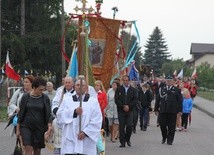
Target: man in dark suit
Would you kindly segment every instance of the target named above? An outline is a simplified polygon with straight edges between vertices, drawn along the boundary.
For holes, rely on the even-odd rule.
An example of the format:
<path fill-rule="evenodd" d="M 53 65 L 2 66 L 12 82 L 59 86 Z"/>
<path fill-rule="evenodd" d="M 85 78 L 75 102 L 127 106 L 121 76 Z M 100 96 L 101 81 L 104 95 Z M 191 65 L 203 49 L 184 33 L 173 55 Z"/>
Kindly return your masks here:
<path fill-rule="evenodd" d="M 120 143 L 121 143 L 120 147 L 125 147 L 126 141 L 128 146 L 131 146 L 131 144 L 130 140 L 132 132 L 133 114 L 133 107 L 137 106 L 135 105 L 138 101 L 138 97 L 136 89 L 131 86 L 130 86 L 129 82 L 130 80 L 128 75 L 124 75 L 122 79 L 123 80 L 123 84 L 119 87 L 116 89 L 115 96 L 115 102 L 117 106 L 118 115 L 119 123 L 119 131 Z"/>
<path fill-rule="evenodd" d="M 167 77 L 166 80 L 166 85 L 161 87 L 160 86 L 159 92 L 155 105 L 155 113 L 158 114 L 159 112 L 159 119 L 160 127 L 162 135 L 162 143 L 163 145 L 166 141 L 167 139 L 167 144 L 170 145 L 172 145 L 174 139 L 176 123 L 176 119 L 177 113 L 182 113 L 182 102 L 183 98 L 182 97 L 181 92 L 177 87 L 173 86 L 173 78 L 171 77 Z"/>

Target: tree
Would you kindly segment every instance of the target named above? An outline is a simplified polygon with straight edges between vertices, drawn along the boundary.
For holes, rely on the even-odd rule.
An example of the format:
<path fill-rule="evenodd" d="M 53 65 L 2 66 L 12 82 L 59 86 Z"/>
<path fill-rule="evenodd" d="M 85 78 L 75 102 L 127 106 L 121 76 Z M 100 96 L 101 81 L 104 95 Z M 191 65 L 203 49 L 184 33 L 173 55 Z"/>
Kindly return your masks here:
<path fill-rule="evenodd" d="M 48 0 L 44 2 L 43 0 L 26 1 L 22 0 L 20 1 L 2 0 L 2 40 L 2 62 L 5 62 L 6 55 L 6 51 L 10 49 L 10 59 L 13 64 L 15 69 L 27 70 L 30 71 L 31 69 L 40 74 L 44 74 L 46 70 L 56 74 L 57 74 L 57 78 L 61 80 L 61 61 L 60 43 L 61 35 L 61 25 L 60 21 L 61 17 L 61 0 Z M 71 43 L 73 38 L 76 39 L 77 35 L 73 30 L 74 28 L 77 29 L 76 25 L 72 24 L 67 31 L 65 45 L 65 50 L 68 56 L 72 55 L 71 54 Z M 24 8 L 21 9 L 24 2 L 25 2 L 25 26 L 21 26 L 21 18 L 23 18 L 23 14 Z M 21 30 L 25 27 L 25 33 L 21 33 Z M 22 13 L 22 17 L 21 16 L 21 11 Z"/>
<path fill-rule="evenodd" d="M 163 73 L 167 76 L 173 76 L 173 72 L 176 70 L 177 70 L 179 74 L 179 71 L 182 69 L 184 69 L 184 76 L 188 76 L 186 74 L 187 67 L 188 68 L 186 64 L 183 59 L 178 59 L 174 60 L 163 63 L 161 70 L 160 70 L 163 75 Z"/>
<path fill-rule="evenodd" d="M 169 52 L 166 51 L 168 50 L 166 42 L 161 31 L 158 27 L 156 27 L 153 32 L 153 33 L 148 40 L 145 46 L 146 50 L 145 49 L 144 60 L 144 64 L 147 65 L 151 66 L 151 68 L 153 68 L 155 74 L 158 75 L 160 74 L 160 71 L 162 66 L 164 62 L 169 62 L 171 56 Z"/>
<path fill-rule="evenodd" d="M 199 85 L 199 87 L 202 87 L 210 89 L 214 89 L 214 78 L 213 80 L 214 74 L 214 69 L 213 65 L 211 68 L 210 63 L 209 65 L 206 61 L 205 63 L 201 63 L 198 67 L 197 65 L 197 73 L 198 77 L 197 78 Z"/>

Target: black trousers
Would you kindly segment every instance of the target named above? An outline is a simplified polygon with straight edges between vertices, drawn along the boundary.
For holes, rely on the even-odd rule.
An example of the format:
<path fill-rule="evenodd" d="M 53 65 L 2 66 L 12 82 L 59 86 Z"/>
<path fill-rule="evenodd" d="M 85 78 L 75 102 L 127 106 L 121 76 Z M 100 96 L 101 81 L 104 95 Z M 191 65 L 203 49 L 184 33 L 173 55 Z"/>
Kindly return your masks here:
<path fill-rule="evenodd" d="M 183 113 L 182 116 L 182 121 L 181 125 L 186 129 L 187 129 L 188 121 L 188 119 L 189 113 Z"/>
<path fill-rule="evenodd" d="M 105 127 L 104 127 L 106 134 L 107 138 L 109 135 L 109 131 L 110 133 L 109 128 L 109 122 L 107 117 L 103 118 L 105 119 Z"/>
<path fill-rule="evenodd" d="M 148 122 L 149 118 L 149 108 L 147 107 L 142 107 L 142 109 L 140 111 L 140 125 L 141 129 L 144 129 L 142 128 L 147 129 Z"/>
<path fill-rule="evenodd" d="M 139 110 L 135 107 L 133 109 L 133 130 L 136 130 L 136 126 L 138 121 Z"/>
<path fill-rule="evenodd" d="M 160 113 L 159 115 L 159 119 L 160 127 L 162 135 L 162 137 L 165 141 L 167 138 L 167 142 L 172 143 L 174 139 L 175 132 L 176 122 L 177 114 L 175 113 L 176 114 L 172 113 Z"/>
<path fill-rule="evenodd" d="M 133 111 L 126 112 L 122 111 L 118 111 L 119 128 L 119 134 L 120 142 L 121 144 L 125 144 L 125 142 L 129 142 L 131 137 L 132 131 L 133 115 Z"/>

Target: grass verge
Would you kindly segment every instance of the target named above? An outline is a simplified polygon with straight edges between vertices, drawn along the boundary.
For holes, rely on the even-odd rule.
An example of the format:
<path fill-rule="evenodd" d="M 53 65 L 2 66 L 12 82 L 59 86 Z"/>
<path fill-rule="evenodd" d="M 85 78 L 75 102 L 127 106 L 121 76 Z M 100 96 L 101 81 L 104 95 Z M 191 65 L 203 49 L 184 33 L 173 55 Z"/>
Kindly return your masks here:
<path fill-rule="evenodd" d="M 214 92 L 208 91 L 198 91 L 197 94 L 199 96 L 209 100 L 214 101 Z"/>
<path fill-rule="evenodd" d="M 5 121 L 9 120 L 8 119 L 7 114 L 7 107 L 5 106 L 1 106 L 0 109 L 0 122 Z"/>

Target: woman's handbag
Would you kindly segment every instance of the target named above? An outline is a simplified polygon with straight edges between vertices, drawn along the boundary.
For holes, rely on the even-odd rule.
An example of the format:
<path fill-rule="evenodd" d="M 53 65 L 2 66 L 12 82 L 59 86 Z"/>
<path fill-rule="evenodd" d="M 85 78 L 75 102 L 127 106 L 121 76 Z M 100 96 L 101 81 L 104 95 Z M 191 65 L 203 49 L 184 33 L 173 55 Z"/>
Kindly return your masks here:
<path fill-rule="evenodd" d="M 22 155 L 22 151 L 21 144 L 19 138 L 17 138 L 16 143 L 16 144 L 13 155 Z"/>

